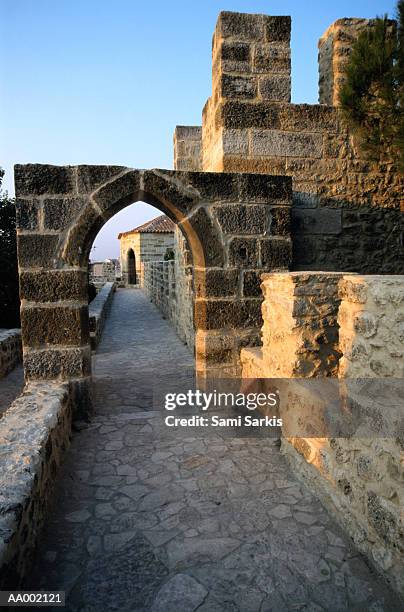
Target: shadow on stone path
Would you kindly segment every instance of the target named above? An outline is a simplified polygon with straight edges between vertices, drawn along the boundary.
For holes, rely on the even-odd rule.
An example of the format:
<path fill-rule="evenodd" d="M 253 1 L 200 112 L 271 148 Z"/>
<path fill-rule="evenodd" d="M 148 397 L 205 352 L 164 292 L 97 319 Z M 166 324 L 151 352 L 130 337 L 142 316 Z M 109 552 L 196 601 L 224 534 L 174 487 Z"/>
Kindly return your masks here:
<path fill-rule="evenodd" d="M 161 414 L 152 410 L 151 381 L 162 372 L 178 377 L 194 363 L 188 351 L 140 290 L 118 290 L 94 361 L 96 393 L 95 415 L 89 427 L 76 433 L 58 480 L 55 502 L 41 543 L 31 588 L 67 590 L 67 611 L 94 611 L 213 612 L 232 611 L 253 612 L 365 610 L 374 612 L 402 609 L 383 582 L 376 577 L 327 513 L 306 488 L 298 483 L 280 454 L 278 446 L 265 439 L 210 436 L 206 438 L 164 436 L 164 430 L 155 426 Z"/>

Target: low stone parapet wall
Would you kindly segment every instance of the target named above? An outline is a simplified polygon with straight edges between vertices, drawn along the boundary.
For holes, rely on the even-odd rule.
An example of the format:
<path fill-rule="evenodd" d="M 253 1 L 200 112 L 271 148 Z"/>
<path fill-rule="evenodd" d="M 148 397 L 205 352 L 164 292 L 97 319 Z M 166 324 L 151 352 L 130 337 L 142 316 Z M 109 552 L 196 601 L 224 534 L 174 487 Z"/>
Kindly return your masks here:
<path fill-rule="evenodd" d="M 7 375 L 22 359 L 22 352 L 21 329 L 0 329 L 0 379 Z"/>
<path fill-rule="evenodd" d="M 185 265 L 185 254 L 176 248 L 176 256 L 182 261 L 174 260 L 151 262 L 144 262 L 143 267 L 142 287 L 149 298 L 157 307 L 165 318 L 171 322 L 181 340 L 193 351 L 195 340 L 193 321 L 193 305 L 192 272 L 189 266 Z"/>
<path fill-rule="evenodd" d="M 404 595 L 404 528 L 402 512 L 404 505 L 403 432 L 392 435 L 384 434 L 386 422 L 402 423 L 404 417 L 402 403 L 404 365 L 404 276 L 362 276 L 353 274 L 316 272 L 263 274 L 263 347 L 242 350 L 243 378 L 301 379 L 336 380 L 337 404 L 326 394 L 320 399 L 313 394 L 293 396 L 292 384 L 288 384 L 288 401 L 281 408 L 283 423 L 282 451 L 291 463 L 295 473 L 304 480 L 349 534 L 360 551 L 364 553 L 379 572 L 383 573 L 397 591 Z M 318 436 L 316 425 L 325 417 L 341 418 L 351 429 L 347 438 L 343 433 Z M 291 433 L 290 423 L 297 424 L 313 433 Z"/>
<path fill-rule="evenodd" d="M 89 322 L 91 345 L 92 349 L 95 350 L 99 343 L 102 333 L 107 315 L 109 311 L 116 288 L 115 283 L 111 282 L 107 282 L 102 288 L 89 306 Z"/>
<path fill-rule="evenodd" d="M 71 424 L 71 407 L 68 383 L 30 383 L 5 413 L 0 425 L 0 589 L 15 589 L 23 586 L 33 562 L 36 544 L 46 517 L 47 506 L 50 501 L 56 472 L 64 453 L 70 442 Z"/>

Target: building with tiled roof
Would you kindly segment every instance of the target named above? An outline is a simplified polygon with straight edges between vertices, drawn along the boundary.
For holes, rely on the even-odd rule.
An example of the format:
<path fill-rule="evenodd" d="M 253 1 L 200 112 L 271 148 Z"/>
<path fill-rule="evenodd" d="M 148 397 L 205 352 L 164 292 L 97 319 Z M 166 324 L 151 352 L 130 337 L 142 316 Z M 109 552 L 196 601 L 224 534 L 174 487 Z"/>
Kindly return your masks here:
<path fill-rule="evenodd" d="M 122 274 L 122 278 L 125 283 L 131 285 L 141 283 L 142 276 L 143 264 L 148 261 L 162 261 L 168 250 L 173 250 L 175 225 L 166 215 L 162 215 L 133 229 L 128 231 L 119 233 L 118 238 L 120 241 L 120 257 Z"/>

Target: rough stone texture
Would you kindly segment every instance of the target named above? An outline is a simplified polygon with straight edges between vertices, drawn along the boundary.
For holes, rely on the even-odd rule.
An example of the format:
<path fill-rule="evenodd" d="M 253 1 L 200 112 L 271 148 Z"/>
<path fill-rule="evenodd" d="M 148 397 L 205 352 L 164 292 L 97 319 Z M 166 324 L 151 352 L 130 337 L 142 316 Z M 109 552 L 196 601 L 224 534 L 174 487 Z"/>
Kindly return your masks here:
<path fill-rule="evenodd" d="M 161 375 L 170 380 L 182 379 L 186 369 L 194 369 L 191 357 L 174 332 L 140 290 L 118 289 L 95 359 L 95 417 L 86 427 L 76 431 L 60 473 L 55 503 L 48 520 L 28 588 L 65 589 L 68 612 L 112 610 L 188 610 L 241 612 L 274 609 L 278 612 L 291 607 L 335 611 L 358 609 L 395 610 L 401 607 L 389 588 L 371 571 L 340 528 L 304 485 L 300 484 L 279 451 L 279 446 L 264 439 L 217 435 L 197 436 L 194 431 L 173 435 L 160 425 L 162 414 L 152 403 L 153 382 Z"/>
<path fill-rule="evenodd" d="M 309 437 L 283 437 L 282 447 L 296 474 L 305 481 L 344 527 L 357 545 L 379 571 L 385 574 L 398 592 L 404 593 L 403 570 L 403 546 L 404 528 L 402 514 L 404 499 L 404 481 L 402 465 L 402 436 L 386 438 L 377 433 L 384 423 L 396 421 L 400 430 L 402 419 L 402 391 L 395 397 L 391 390 L 386 397 L 366 388 L 370 378 L 384 379 L 390 377 L 399 382 L 403 377 L 404 276 L 366 276 L 325 273 L 288 273 L 263 275 L 262 287 L 265 298 L 263 306 L 263 348 L 242 349 L 243 378 L 285 378 L 323 376 L 340 377 L 343 381 L 337 394 L 344 413 L 353 414 L 351 438 Z M 288 405 L 281 410 L 285 428 L 297 418 L 299 424 L 307 424 L 313 429 L 324 413 L 324 400 L 308 395 L 305 404 L 300 398 L 297 410 L 291 398 L 289 385 Z M 364 430 L 355 428 L 355 416 L 359 412 L 372 423 L 373 438 L 369 438 L 369 426 Z"/>
<path fill-rule="evenodd" d="M 201 171 L 202 129 L 200 126 L 176 126 L 173 139 L 174 151 L 174 167 L 176 170 Z"/>
<path fill-rule="evenodd" d="M 264 275 L 262 286 L 264 301 L 262 308 L 264 323 L 262 330 L 263 355 L 272 376 L 282 378 L 337 375 L 340 354 L 337 319 L 340 302 L 338 295 L 338 284 L 342 273 L 322 273 L 294 272 Z"/>
<path fill-rule="evenodd" d="M 401 273 L 404 266 L 402 239 L 404 228 L 400 203 L 403 186 L 402 176 L 392 163 L 377 163 L 366 160 L 344 124 L 336 104 L 335 89 L 340 81 L 341 69 L 360 30 L 371 25 L 370 20 L 342 19 L 333 24 L 320 41 L 320 102 L 333 105 L 289 104 L 290 77 L 289 18 L 231 13 L 221 13 L 214 34 L 212 56 L 212 94 L 202 112 L 202 167 L 205 171 L 257 173 L 267 175 L 287 175 L 293 178 L 292 238 L 293 242 L 292 270 L 309 270 L 348 271 L 364 273 Z"/>
<path fill-rule="evenodd" d="M 259 297 L 239 285 L 228 305 L 227 318 L 219 313 L 219 302 L 209 301 L 209 290 L 203 285 L 207 270 L 214 268 L 225 272 L 241 263 L 243 268 L 256 274 L 274 269 L 287 269 L 291 258 L 287 211 L 282 211 L 283 223 L 272 222 L 276 217 L 276 207 L 291 208 L 291 180 L 287 177 L 163 170 L 136 170 L 118 167 L 85 166 L 61 168 L 36 165 L 16 167 L 17 198 L 23 198 L 30 202 L 30 214 L 47 221 L 54 229 L 28 229 L 24 219 L 18 227 L 19 259 L 22 293 L 22 330 L 24 349 L 29 356 L 25 368 L 27 379 L 88 377 L 88 361 L 84 355 L 88 350 L 88 319 L 83 274 L 86 270 L 89 252 L 95 236 L 107 219 L 133 201 L 142 200 L 154 205 L 177 223 L 187 242 L 176 269 L 179 308 L 184 307 L 187 313 L 181 317 L 182 337 L 192 344 L 191 322 L 191 263 L 198 272 L 198 285 L 193 300 L 203 295 L 194 324 L 196 330 L 215 330 L 226 335 L 228 327 L 232 327 L 236 345 L 242 346 L 246 334 L 257 339 L 261 321 L 259 311 Z M 219 365 L 208 368 L 209 357 L 199 346 L 197 372 L 206 377 L 230 372 L 227 363 L 222 372 Z M 262 240 L 249 239 L 256 252 L 245 258 L 245 239 L 239 236 L 252 231 L 258 233 Z M 232 374 L 240 373 L 239 354 L 233 351 L 234 362 L 231 367 Z M 225 286 L 219 296 L 217 284 L 213 296 L 230 298 Z M 65 364 L 58 364 L 58 358 L 64 354 L 69 357 Z M 46 192 L 45 181 L 49 171 L 50 191 Z M 268 236 L 277 241 L 269 248 Z M 231 212 L 238 221 L 233 224 Z M 73 194 L 70 181 L 74 183 Z"/>
<path fill-rule="evenodd" d="M 177 281 L 178 277 L 176 260 L 152 262 L 145 263 L 143 275 L 144 283 L 143 287 L 145 292 L 148 297 L 157 307 L 165 318 L 170 320 L 181 339 L 187 344 L 192 352 L 194 348 L 193 301 L 192 282 L 192 271 L 189 276 L 188 281 L 185 287 L 182 285 L 178 286 Z"/>
<path fill-rule="evenodd" d="M 116 288 L 115 284 L 110 282 L 105 284 L 94 299 L 89 306 L 89 321 L 90 337 L 92 349 L 96 348 L 100 340 L 105 323 L 114 295 Z"/>
<path fill-rule="evenodd" d="M 0 464 L 0 589 L 14 589 L 20 587 L 27 578 L 32 565 L 39 534 L 45 521 L 47 508 L 49 504 L 57 468 L 68 445 L 71 427 L 71 409 L 67 384 L 32 383 L 25 388 L 23 393 L 10 407 L 1 420 L 0 442 L 1 447 Z"/>
<path fill-rule="evenodd" d="M 0 329 L 0 380 L 4 377 L 15 368 L 15 367 L 22 359 L 22 354 L 21 329 Z"/>

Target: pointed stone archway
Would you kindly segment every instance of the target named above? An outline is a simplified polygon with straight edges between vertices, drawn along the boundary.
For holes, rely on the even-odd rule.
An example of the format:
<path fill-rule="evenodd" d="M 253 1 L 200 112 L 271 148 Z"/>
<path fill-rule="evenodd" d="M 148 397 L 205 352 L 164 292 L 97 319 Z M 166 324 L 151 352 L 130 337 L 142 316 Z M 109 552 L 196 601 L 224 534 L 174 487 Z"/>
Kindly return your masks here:
<path fill-rule="evenodd" d="M 196 367 L 199 377 L 226 377 L 240 375 L 239 353 L 242 346 L 259 344 L 261 323 L 260 274 L 268 270 L 287 270 L 291 257 L 289 218 L 292 192 L 290 177 L 243 174 L 189 172 L 162 170 L 137 170 L 116 166 L 58 166 L 29 164 L 15 166 L 22 333 L 26 380 L 67 380 L 72 383 L 73 401 L 84 410 L 91 402 L 91 353 L 88 328 L 87 263 L 93 240 L 103 225 L 116 213 L 135 201 L 144 201 L 154 206 L 171 218 L 185 235 L 192 253 L 194 281 L 194 321 L 196 337 Z"/>

